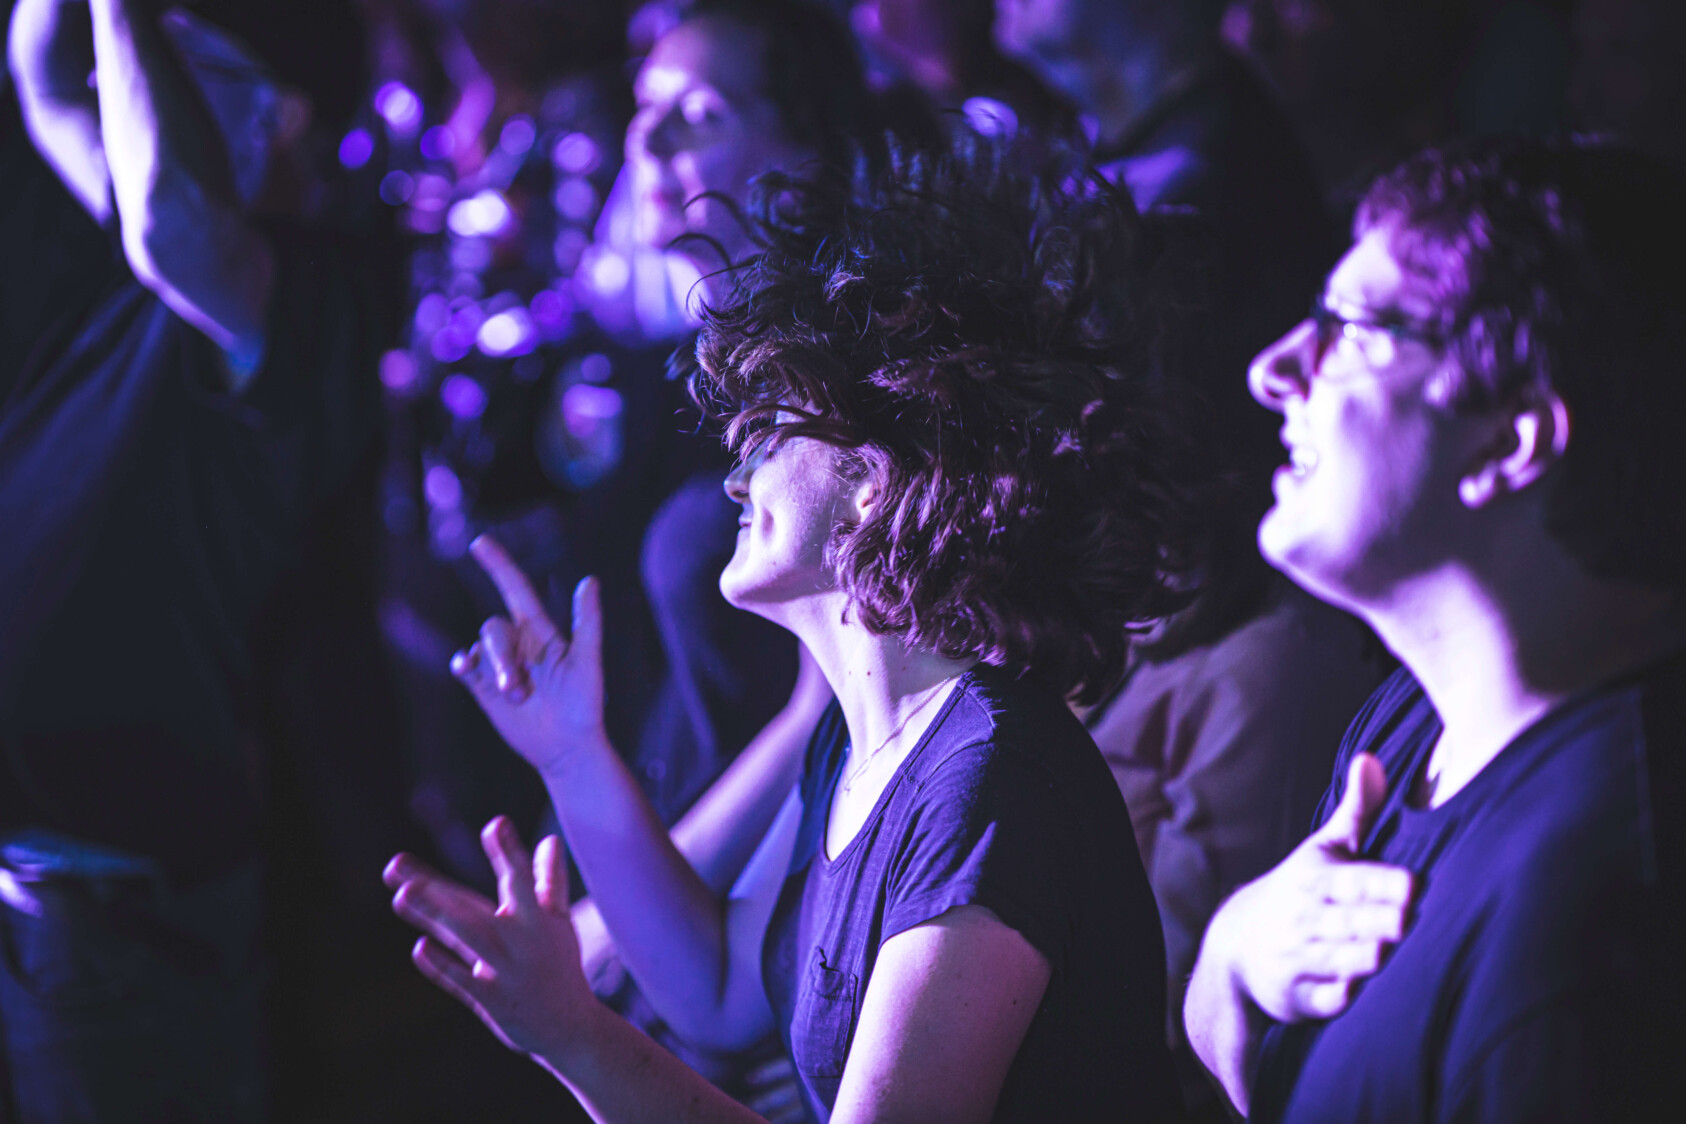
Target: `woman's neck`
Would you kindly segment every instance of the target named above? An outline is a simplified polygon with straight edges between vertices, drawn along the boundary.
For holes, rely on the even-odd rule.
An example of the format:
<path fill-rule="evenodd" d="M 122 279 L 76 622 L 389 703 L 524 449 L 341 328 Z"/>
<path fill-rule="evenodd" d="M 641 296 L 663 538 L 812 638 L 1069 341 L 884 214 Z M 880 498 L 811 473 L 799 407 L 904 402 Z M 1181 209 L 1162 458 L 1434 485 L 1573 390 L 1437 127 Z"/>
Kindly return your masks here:
<path fill-rule="evenodd" d="M 853 748 L 860 752 L 912 747 L 941 706 L 932 705 L 944 684 L 966 671 L 976 661 L 950 659 L 929 651 L 911 647 L 897 638 L 872 633 L 859 623 L 858 613 L 847 612 L 841 595 L 829 594 L 820 599 L 826 603 L 798 615 L 799 619 L 784 623 L 804 641 L 825 674 L 841 706 Z"/>

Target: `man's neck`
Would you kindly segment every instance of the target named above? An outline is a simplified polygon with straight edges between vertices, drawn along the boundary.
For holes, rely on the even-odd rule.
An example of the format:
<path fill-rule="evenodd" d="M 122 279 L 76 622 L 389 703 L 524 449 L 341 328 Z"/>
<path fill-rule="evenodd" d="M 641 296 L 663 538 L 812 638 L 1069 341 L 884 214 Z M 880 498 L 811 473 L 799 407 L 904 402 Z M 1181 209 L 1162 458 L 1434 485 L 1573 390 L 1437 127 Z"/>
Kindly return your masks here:
<path fill-rule="evenodd" d="M 1408 582 L 1382 605 L 1365 609 L 1362 614 L 1422 685 L 1443 723 L 1443 731 L 1416 795 L 1419 803 L 1435 807 L 1450 799 L 1521 733 L 1569 698 L 1650 663 L 1683 645 L 1667 595 L 1641 587 L 1592 579 L 1557 550 L 1530 555 L 1526 565 L 1509 565 L 1502 576 L 1482 575 L 1456 564 Z"/>

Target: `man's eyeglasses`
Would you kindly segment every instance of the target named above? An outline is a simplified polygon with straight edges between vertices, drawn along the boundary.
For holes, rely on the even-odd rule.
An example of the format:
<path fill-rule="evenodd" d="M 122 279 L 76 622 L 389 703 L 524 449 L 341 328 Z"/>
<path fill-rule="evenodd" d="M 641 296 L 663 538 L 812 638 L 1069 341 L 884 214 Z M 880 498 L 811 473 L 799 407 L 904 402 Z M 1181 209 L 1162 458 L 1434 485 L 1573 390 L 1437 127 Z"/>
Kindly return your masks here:
<path fill-rule="evenodd" d="M 1314 326 L 1317 346 L 1315 371 L 1321 375 L 1325 360 L 1333 348 L 1342 343 L 1350 345 L 1366 365 L 1373 369 L 1385 368 L 1396 359 L 1401 342 L 1415 342 L 1437 349 L 1443 345 L 1444 338 L 1439 331 L 1392 314 L 1382 313 L 1361 317 L 1344 316 L 1326 304 L 1323 296 L 1314 299 L 1309 317 Z"/>

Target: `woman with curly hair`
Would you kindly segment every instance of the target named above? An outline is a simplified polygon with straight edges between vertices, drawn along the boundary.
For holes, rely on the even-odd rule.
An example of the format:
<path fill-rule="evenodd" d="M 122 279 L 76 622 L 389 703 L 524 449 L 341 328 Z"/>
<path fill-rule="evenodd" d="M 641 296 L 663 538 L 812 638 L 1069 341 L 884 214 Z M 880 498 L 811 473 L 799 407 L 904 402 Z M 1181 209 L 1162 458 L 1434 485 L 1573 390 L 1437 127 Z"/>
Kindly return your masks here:
<path fill-rule="evenodd" d="M 785 1038 L 816 1120 L 1078 1120 L 1126 1112 L 1154 1121 L 1177 1113 L 1163 1031 L 1163 948 L 1157 914 L 1116 785 L 1067 701 L 1100 698 L 1122 677 L 1132 634 L 1187 603 L 1199 524 L 1184 442 L 1154 366 L 1162 331 L 1149 300 L 1165 264 L 1161 241 L 1120 194 L 1082 175 L 1032 180 L 985 151 L 950 160 L 903 163 L 875 190 L 763 181 L 753 224 L 761 249 L 704 324 L 692 386 L 741 456 L 726 489 L 743 508 L 736 552 L 720 578 L 726 599 L 791 629 L 810 649 L 838 698 L 810 744 L 801 781 L 732 894 L 719 902 L 677 855 L 601 728 L 600 619 L 591 579 L 576 592 L 571 637 L 557 628 L 496 543 L 475 546 L 510 607 L 454 665 L 506 739 L 545 776 L 570 847 L 631 972 L 661 1015 L 688 1039 L 733 1047 L 776 1027 Z M 501 888 L 496 908 L 400 856 L 387 871 L 399 913 L 425 931 L 413 957 L 424 974 L 476 1011 L 504 1041 L 551 1068 L 600 1120 L 753 1118 L 595 1002 L 578 969 L 558 841 L 541 841 L 534 864 L 503 819 L 484 836 Z"/>

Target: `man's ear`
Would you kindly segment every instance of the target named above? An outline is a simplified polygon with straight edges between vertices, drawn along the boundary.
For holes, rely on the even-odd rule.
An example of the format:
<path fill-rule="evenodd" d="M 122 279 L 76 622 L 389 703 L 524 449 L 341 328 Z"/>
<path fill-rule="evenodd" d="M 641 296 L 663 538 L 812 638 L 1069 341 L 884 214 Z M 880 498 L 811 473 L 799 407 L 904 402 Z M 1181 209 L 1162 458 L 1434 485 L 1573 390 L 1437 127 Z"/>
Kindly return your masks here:
<path fill-rule="evenodd" d="M 1493 442 L 1483 451 L 1473 470 L 1459 482 L 1459 499 L 1469 508 L 1480 508 L 1500 495 L 1518 493 L 1538 480 L 1564 456 L 1570 439 L 1571 421 L 1567 405 L 1555 391 L 1546 388 L 1526 391 L 1517 403 L 1502 413 L 1502 424 L 1496 427 Z"/>

